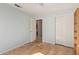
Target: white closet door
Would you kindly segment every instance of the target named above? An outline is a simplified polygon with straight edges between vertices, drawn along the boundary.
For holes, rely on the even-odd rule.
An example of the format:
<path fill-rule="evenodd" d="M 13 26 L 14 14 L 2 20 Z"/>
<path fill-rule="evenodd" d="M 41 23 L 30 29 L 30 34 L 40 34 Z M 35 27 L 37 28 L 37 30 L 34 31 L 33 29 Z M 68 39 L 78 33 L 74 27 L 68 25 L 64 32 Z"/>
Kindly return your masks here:
<path fill-rule="evenodd" d="M 66 34 L 64 28 L 65 30 L 65 25 L 63 16 L 61 17 L 56 17 L 56 44 L 59 44 L 64 45 L 65 39 L 64 39 Z"/>
<path fill-rule="evenodd" d="M 73 45 L 73 19 L 71 14 L 69 15 L 60 16 L 56 17 L 56 43 L 59 44 L 64 45 L 70 47 L 74 46 Z"/>

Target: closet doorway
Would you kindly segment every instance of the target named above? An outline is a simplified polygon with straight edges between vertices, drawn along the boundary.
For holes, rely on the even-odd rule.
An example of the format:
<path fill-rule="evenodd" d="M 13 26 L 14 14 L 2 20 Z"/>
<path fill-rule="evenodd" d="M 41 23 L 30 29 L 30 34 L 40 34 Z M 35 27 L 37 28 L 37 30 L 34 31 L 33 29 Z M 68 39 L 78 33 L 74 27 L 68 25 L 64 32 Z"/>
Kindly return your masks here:
<path fill-rule="evenodd" d="M 36 20 L 36 41 L 42 42 L 42 19 L 38 19 L 40 20 Z"/>

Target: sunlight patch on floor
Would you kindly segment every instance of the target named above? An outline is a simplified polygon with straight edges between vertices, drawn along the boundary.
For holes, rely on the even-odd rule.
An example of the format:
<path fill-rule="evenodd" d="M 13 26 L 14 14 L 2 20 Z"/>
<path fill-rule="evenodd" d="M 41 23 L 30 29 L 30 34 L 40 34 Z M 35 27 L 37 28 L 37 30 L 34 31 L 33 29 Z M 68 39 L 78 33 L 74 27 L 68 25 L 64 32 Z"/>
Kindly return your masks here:
<path fill-rule="evenodd" d="M 39 52 L 35 53 L 31 55 L 45 55 Z"/>

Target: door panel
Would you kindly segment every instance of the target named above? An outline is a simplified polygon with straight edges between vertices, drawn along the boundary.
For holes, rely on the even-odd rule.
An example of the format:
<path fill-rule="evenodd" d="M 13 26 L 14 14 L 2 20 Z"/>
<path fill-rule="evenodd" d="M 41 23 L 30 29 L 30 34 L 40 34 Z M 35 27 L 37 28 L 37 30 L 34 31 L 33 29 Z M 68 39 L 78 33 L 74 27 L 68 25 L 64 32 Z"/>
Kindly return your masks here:
<path fill-rule="evenodd" d="M 74 31 L 73 27 L 74 27 L 73 23 L 74 23 L 72 14 L 69 14 L 67 15 L 56 17 L 56 43 L 59 44 L 64 45 L 69 47 L 73 47 L 73 41 L 74 43 L 73 38 L 73 33 L 74 35 L 73 31 Z"/>
<path fill-rule="evenodd" d="M 64 28 L 65 30 L 65 26 L 64 22 L 63 17 L 57 17 L 56 20 L 56 44 L 58 44 L 65 45 L 63 43 L 65 42 L 65 38 L 64 40 L 66 34 Z"/>
<path fill-rule="evenodd" d="M 38 20 L 38 39 L 42 40 L 42 20 Z"/>

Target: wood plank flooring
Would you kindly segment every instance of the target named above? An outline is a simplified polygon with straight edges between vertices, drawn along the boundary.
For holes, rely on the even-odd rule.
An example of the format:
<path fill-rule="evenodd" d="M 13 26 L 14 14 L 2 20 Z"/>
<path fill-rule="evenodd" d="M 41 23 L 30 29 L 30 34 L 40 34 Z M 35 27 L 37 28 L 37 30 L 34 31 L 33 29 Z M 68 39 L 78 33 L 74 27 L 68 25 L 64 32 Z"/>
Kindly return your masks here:
<path fill-rule="evenodd" d="M 54 45 L 47 43 L 37 42 L 34 42 L 26 44 L 21 47 L 15 49 L 5 53 L 2 55 L 31 55 L 35 53 L 39 52 L 45 55 L 73 55 L 74 54 L 73 49 L 74 48 L 69 48 L 64 46 L 58 45 Z"/>

